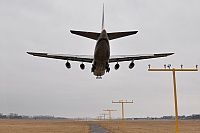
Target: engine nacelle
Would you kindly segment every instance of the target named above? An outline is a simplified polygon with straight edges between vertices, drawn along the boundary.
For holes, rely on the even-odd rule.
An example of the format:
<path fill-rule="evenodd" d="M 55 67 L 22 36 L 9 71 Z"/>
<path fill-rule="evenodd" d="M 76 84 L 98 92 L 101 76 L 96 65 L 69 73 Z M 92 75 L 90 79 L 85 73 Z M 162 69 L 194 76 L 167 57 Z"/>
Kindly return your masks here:
<path fill-rule="evenodd" d="M 85 69 L 85 65 L 82 63 L 81 65 L 80 63 L 80 67 L 83 71 Z"/>
<path fill-rule="evenodd" d="M 71 64 L 68 62 L 67 61 L 65 65 L 69 70 L 71 68 Z"/>
<path fill-rule="evenodd" d="M 135 65 L 136 64 L 132 62 L 129 64 L 129 68 L 132 69 Z"/>
<path fill-rule="evenodd" d="M 118 63 L 117 63 L 114 68 L 116 70 L 118 70 L 120 66 Z"/>

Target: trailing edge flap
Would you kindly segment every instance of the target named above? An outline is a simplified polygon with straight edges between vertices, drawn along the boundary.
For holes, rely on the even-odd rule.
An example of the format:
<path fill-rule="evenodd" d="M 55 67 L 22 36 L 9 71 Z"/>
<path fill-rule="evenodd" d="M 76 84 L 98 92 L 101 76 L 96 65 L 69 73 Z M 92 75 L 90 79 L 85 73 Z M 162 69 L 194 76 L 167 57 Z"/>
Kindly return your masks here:
<path fill-rule="evenodd" d="M 100 35 L 100 33 L 90 32 L 82 31 L 78 31 L 70 30 L 71 33 L 74 34 L 88 38 L 96 40 L 98 40 L 98 39 Z"/>
<path fill-rule="evenodd" d="M 111 40 L 123 37 L 135 34 L 139 31 L 129 31 L 127 32 L 117 32 L 111 33 L 107 33 L 108 35 L 109 40 Z"/>

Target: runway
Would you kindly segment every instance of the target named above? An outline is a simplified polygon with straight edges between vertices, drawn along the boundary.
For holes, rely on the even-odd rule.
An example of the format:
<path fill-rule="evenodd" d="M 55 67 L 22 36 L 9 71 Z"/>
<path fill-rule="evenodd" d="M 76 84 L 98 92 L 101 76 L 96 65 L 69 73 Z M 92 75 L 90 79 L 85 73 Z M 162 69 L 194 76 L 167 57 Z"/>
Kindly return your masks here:
<path fill-rule="evenodd" d="M 92 124 L 91 126 L 90 124 L 90 129 L 91 133 L 112 133 L 103 128 L 98 125 Z"/>

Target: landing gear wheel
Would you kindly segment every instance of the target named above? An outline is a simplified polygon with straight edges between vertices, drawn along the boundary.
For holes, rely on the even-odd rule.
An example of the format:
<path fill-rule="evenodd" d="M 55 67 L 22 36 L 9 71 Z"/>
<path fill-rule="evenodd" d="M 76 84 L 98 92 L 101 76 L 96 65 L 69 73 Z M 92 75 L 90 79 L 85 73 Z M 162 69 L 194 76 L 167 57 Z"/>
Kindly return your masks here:
<path fill-rule="evenodd" d="M 106 70 L 107 73 L 111 72 L 110 71 L 110 67 L 107 67 Z"/>
<path fill-rule="evenodd" d="M 106 72 L 109 73 L 110 72 L 110 68 L 108 63 L 107 62 L 106 68 Z"/>

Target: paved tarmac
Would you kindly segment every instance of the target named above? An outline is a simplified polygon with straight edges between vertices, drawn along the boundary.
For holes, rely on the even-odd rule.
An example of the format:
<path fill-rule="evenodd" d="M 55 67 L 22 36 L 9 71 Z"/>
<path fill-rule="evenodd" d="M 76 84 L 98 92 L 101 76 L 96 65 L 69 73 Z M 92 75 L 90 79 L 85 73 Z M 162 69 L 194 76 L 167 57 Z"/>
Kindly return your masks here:
<path fill-rule="evenodd" d="M 91 125 L 90 124 L 91 131 L 90 129 L 91 133 L 112 133 L 103 128 L 98 125 L 93 125 L 95 124 Z"/>

